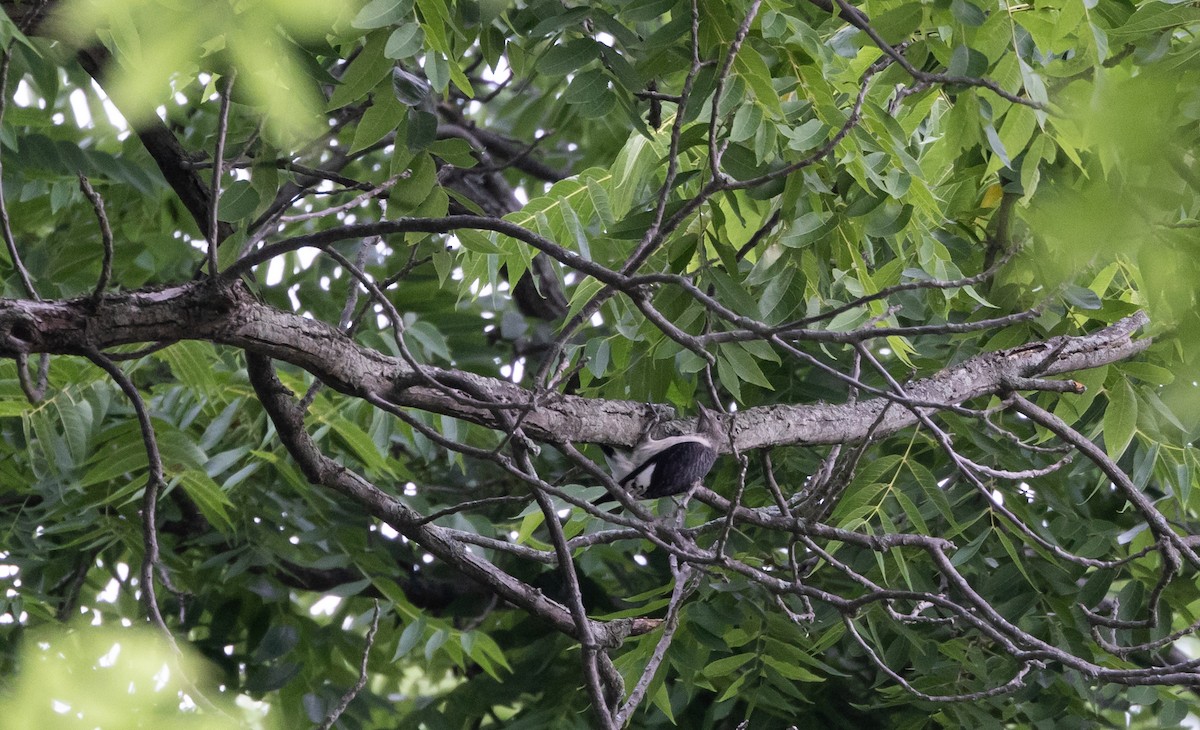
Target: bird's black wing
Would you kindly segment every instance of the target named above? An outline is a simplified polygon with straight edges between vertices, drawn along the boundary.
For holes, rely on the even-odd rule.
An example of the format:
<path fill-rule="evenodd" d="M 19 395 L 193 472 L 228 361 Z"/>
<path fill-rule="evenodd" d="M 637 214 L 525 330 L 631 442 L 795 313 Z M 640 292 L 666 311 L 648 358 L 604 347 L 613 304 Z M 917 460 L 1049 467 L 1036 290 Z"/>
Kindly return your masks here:
<path fill-rule="evenodd" d="M 654 455 L 630 474 L 625 481 L 636 479 L 636 475 L 651 467 L 649 483 L 639 497 L 646 499 L 652 499 L 674 495 L 686 491 L 709 472 L 716 458 L 715 450 L 704 444 L 690 441 L 675 444 Z"/>

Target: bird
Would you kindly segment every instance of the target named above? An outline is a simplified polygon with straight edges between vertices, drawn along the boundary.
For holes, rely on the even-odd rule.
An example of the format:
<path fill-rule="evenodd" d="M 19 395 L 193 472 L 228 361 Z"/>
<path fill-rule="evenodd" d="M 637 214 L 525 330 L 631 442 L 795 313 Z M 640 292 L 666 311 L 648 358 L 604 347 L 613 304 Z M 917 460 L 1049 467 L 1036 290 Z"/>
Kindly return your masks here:
<path fill-rule="evenodd" d="M 677 495 L 690 490 L 708 474 L 717 458 L 717 447 L 724 435 L 715 413 L 699 405 L 698 430 L 694 433 L 657 439 L 650 438 L 649 429 L 642 440 L 630 451 L 620 451 L 601 446 L 615 482 L 629 493 L 632 498 L 646 500 Z M 597 503 L 611 501 L 615 498 L 611 494 L 600 498 Z"/>

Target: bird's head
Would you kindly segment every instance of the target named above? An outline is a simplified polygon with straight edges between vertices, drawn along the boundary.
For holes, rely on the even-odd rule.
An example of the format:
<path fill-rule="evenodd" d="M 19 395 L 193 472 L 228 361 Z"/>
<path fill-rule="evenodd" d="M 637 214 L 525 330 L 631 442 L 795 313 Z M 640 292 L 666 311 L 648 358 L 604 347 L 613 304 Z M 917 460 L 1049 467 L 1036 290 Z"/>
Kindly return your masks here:
<path fill-rule="evenodd" d="M 716 449 L 720 450 L 722 444 L 727 443 L 729 437 L 724 427 L 722 415 L 719 411 L 709 409 L 697 402 L 698 414 L 696 434 L 706 437 Z"/>

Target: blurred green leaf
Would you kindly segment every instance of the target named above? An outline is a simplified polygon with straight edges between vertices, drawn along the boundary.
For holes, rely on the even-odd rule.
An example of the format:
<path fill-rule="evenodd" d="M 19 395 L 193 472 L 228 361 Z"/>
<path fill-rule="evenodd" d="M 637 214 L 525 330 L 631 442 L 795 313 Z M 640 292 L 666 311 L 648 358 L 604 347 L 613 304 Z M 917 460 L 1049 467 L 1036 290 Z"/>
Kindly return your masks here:
<path fill-rule="evenodd" d="M 1123 379 L 1108 389 L 1109 398 L 1103 421 L 1106 449 L 1110 457 L 1116 459 L 1125 451 L 1134 434 L 1137 423 L 1138 413 L 1137 399 L 1128 381 Z"/>

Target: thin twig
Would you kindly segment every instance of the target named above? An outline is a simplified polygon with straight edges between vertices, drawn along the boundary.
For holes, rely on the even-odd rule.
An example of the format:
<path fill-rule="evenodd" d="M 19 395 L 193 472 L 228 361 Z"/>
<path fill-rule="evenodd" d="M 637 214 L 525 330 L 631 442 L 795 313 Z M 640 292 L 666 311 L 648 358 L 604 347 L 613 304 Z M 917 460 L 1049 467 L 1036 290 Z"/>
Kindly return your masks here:
<path fill-rule="evenodd" d="M 571 554 L 557 514 L 550 499 L 541 491 L 534 489 L 534 496 L 542 512 L 558 561 L 558 567 L 565 580 L 568 606 L 575 621 L 582 649 L 585 677 L 595 712 L 606 730 L 619 727 L 602 684 L 596 655 L 604 650 L 596 643 L 583 603 L 578 577 Z"/>
<path fill-rule="evenodd" d="M 0 228 L 9 257 L 27 295 L 35 301 L 42 301 L 30 274 L 21 257 L 12 230 L 3 183 L 3 172 L 2 155 L 0 155 Z M 47 354 L 41 354 L 39 358 L 38 372 L 36 380 L 30 380 L 27 356 L 19 352 L 16 358 L 18 380 L 23 391 L 30 403 L 37 404 L 44 398 L 48 382 L 49 359 Z M 12 58 L 12 41 L 0 57 L 0 125 L 7 107 L 9 71 Z"/>
<path fill-rule="evenodd" d="M 106 214 L 105 207 L 102 197 L 94 190 L 88 179 L 83 173 L 79 171 L 78 178 L 81 191 L 91 203 L 99 225 L 103 249 L 103 257 L 100 275 L 92 296 L 94 305 L 98 306 L 106 289 L 111 281 L 114 252 L 114 243 L 112 231 Z"/>
<path fill-rule="evenodd" d="M 859 10 L 844 0 L 832 0 L 840 11 L 842 17 L 868 35 L 878 48 L 898 64 L 917 81 L 950 85 L 960 85 L 986 88 L 1007 101 L 1040 110 L 1046 110 L 1045 104 L 1007 92 L 995 82 L 988 79 L 926 72 L 915 67 L 903 55 L 900 49 L 888 43 Z M 809 0 L 819 7 L 825 7 L 829 0 Z"/>
<path fill-rule="evenodd" d="M 976 701 L 1011 693 L 1023 687 L 1026 675 L 1033 669 L 1042 665 L 1042 662 L 1024 661 L 1013 677 L 1002 685 L 979 691 L 949 695 L 934 695 L 923 692 L 917 689 L 900 675 L 889 667 L 873 648 L 866 642 L 849 616 L 843 616 L 843 622 L 850 634 L 878 668 L 912 695 L 925 701 L 940 703 Z"/>
<path fill-rule="evenodd" d="M 1081 452 L 1098 467 L 1121 491 L 1128 502 L 1136 508 L 1156 535 L 1167 540 L 1173 550 L 1162 550 L 1164 563 L 1170 562 L 1173 552 L 1177 551 L 1175 561 L 1181 555 L 1194 566 L 1200 567 L 1200 558 L 1191 546 L 1176 533 L 1143 491 L 1138 488 L 1129 477 L 1106 453 L 1060 418 L 1017 393 L 1013 393 L 1008 397 L 1014 409 L 1055 434 Z"/>
<path fill-rule="evenodd" d="M 737 55 L 761 6 L 761 0 L 755 0 L 749 7 L 743 20 L 737 30 L 728 50 L 724 61 L 716 76 L 711 106 L 708 135 L 708 156 L 709 172 L 712 180 L 722 179 L 721 164 L 725 146 L 718 146 L 718 114 L 726 83 Z"/>
<path fill-rule="evenodd" d="M 289 216 L 281 216 L 277 221 L 282 224 L 301 222 L 309 220 L 338 214 L 359 207 L 368 200 L 380 197 L 387 191 L 403 176 L 395 175 L 378 185 L 370 188 L 346 203 L 315 211 Z"/>
<path fill-rule="evenodd" d="M 348 336 L 353 335 L 354 313 L 359 298 L 360 288 L 359 281 L 351 281 L 346 294 L 346 299 L 339 320 L 338 328 Z M 367 254 L 371 247 L 375 245 L 381 240 L 377 237 L 367 237 L 360 242 L 356 255 L 355 267 L 360 271 L 365 269 Z M 301 410 L 306 412 L 311 406 L 323 384 L 319 379 L 315 379 L 301 400 L 299 406 Z"/>
<path fill-rule="evenodd" d="M 0 225 L 9 256 L 27 295 L 35 301 L 41 301 L 30 274 L 24 265 L 16 245 L 15 239 L 13 235 L 2 182 L 4 166 L 0 165 Z M 12 57 L 11 42 L 0 57 L 0 123 L 2 123 L 4 114 L 7 108 L 9 71 Z"/>
<path fill-rule="evenodd" d="M 672 556 L 671 561 L 675 583 L 668 605 L 662 633 L 651 656 L 647 661 L 638 680 L 629 696 L 616 715 L 615 722 L 618 727 L 624 727 L 633 713 L 641 703 L 647 690 L 663 661 L 672 642 L 679 623 L 679 613 L 684 601 L 697 587 L 697 583 L 694 579 L 694 569 L 688 565 L 679 565 L 677 559 Z"/>
<path fill-rule="evenodd" d="M 378 627 L 380 615 L 380 602 L 376 599 L 374 603 L 372 621 L 365 638 L 365 644 L 362 654 L 359 676 L 353 687 L 344 694 L 336 705 L 332 708 L 319 728 L 321 730 L 329 730 L 366 685 L 368 677 L 368 663 L 369 655 L 373 645 Z"/>
<path fill-rule="evenodd" d="M 527 496 L 517 495 L 502 495 L 463 502 L 428 514 L 422 519 L 423 523 L 433 522 L 443 517 L 482 507 L 500 504 L 524 503 L 528 501 Z"/>
<path fill-rule="evenodd" d="M 735 445 L 733 453 L 739 465 L 737 485 L 732 502 L 733 508 L 726 517 L 725 525 L 713 549 L 717 554 L 724 554 L 735 523 L 734 517 L 736 510 L 740 505 L 745 491 L 748 466 L 748 458 L 737 450 Z M 728 440 L 733 444 L 733 439 Z"/>
<path fill-rule="evenodd" d="M 148 460 L 148 475 L 142 505 L 142 522 L 144 555 L 140 572 L 143 604 L 152 623 L 164 633 L 174 646 L 174 640 L 158 607 L 155 586 L 155 573 L 160 560 L 160 553 L 156 520 L 158 496 L 165 483 L 162 460 L 150 415 L 142 396 L 128 376 L 111 360 L 102 353 L 94 350 L 86 354 L 88 358 L 107 373 L 117 384 L 129 400 L 135 410 Z"/>
<path fill-rule="evenodd" d="M 1039 534 L 1022 520 L 1000 500 L 995 499 L 991 492 L 971 467 L 960 455 L 948 433 L 934 421 L 924 408 L 902 400 L 901 404 L 910 410 L 921 424 L 930 431 L 941 448 L 949 457 L 952 464 L 985 500 L 989 508 L 1002 516 L 1020 532 L 1046 550 L 1065 560 L 1080 565 L 1097 568 L 1112 567 L 1118 563 L 1088 558 L 1074 554 Z M 872 352 L 860 343 L 856 345 L 863 358 L 881 375 L 895 393 L 902 399 L 907 398 L 906 390 L 878 360 Z"/>
<path fill-rule="evenodd" d="M 224 80 L 224 87 L 220 94 L 220 103 L 213 164 L 208 233 L 208 260 L 209 276 L 214 279 L 218 276 L 218 247 L 221 242 L 218 234 L 220 196 L 222 192 L 221 179 L 223 171 L 231 92 L 237 71 L 230 71 Z"/>

